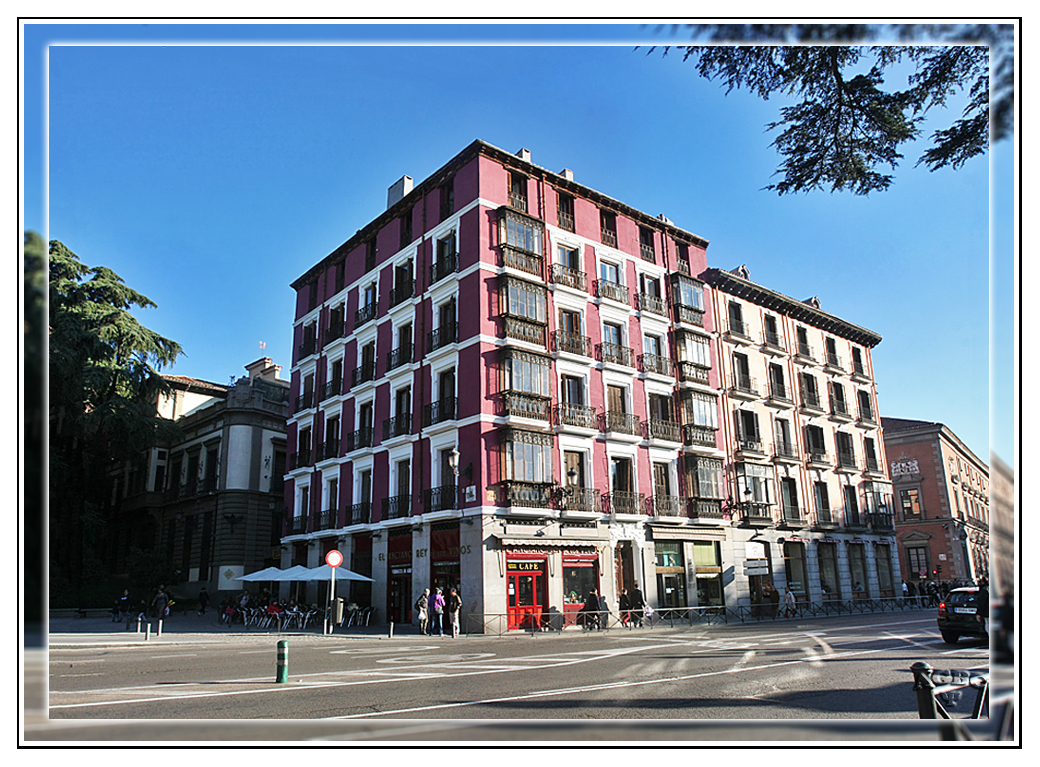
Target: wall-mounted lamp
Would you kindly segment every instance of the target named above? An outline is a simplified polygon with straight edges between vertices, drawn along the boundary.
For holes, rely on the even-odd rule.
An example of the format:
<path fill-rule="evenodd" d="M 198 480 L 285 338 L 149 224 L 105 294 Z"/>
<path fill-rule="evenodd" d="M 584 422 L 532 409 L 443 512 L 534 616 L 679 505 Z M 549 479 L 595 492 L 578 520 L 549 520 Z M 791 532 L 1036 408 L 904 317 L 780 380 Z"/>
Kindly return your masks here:
<path fill-rule="evenodd" d="M 472 526 L 474 524 L 474 520 L 470 517 L 464 517 L 459 520 L 460 524 L 464 524 L 468 526 Z"/>
<path fill-rule="evenodd" d="M 456 445 L 449 454 L 449 465 L 452 470 L 455 477 L 459 477 L 460 473 L 459 467 L 460 461 L 460 453 Z M 471 483 L 473 471 L 471 461 L 461 472 Z"/>
<path fill-rule="evenodd" d="M 235 514 L 224 514 L 224 519 L 229 523 L 230 531 L 233 535 L 235 526 L 245 520 L 244 516 L 239 515 Z"/>

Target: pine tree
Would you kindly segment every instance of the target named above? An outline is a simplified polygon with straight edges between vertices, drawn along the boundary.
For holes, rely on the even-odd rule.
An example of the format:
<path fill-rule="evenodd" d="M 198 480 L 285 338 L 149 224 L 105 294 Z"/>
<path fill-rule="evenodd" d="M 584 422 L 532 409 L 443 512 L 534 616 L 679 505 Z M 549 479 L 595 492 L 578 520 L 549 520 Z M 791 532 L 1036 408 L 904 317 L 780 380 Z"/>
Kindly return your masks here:
<path fill-rule="evenodd" d="M 117 274 L 107 267 L 88 267 L 60 241 L 51 241 L 49 252 L 49 291 L 50 499 L 49 503 L 51 590 L 52 600 L 66 601 L 74 595 L 77 603 L 81 586 L 100 572 L 104 534 L 104 507 L 109 487 L 108 472 L 114 466 L 143 461 L 146 449 L 168 436 L 172 425 L 157 415 L 157 401 L 170 390 L 158 370 L 173 363 L 182 352 L 180 345 L 142 326 L 131 312 L 132 307 L 149 308 L 156 304 L 127 286 Z"/>

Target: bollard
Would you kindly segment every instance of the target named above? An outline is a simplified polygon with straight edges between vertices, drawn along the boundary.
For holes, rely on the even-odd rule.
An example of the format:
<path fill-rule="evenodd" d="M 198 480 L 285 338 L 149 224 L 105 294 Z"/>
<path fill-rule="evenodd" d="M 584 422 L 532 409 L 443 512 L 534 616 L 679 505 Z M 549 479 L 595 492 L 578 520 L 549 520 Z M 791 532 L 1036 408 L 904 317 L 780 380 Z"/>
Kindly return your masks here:
<path fill-rule="evenodd" d="M 137 619 L 137 624 L 136 633 L 141 633 L 141 626 L 142 620 L 140 614 Z"/>
<path fill-rule="evenodd" d="M 162 632 L 162 628 L 163 622 L 160 618 L 157 622 L 157 630 L 156 635 L 157 637 L 161 636 Z"/>
<path fill-rule="evenodd" d="M 286 683 L 288 680 L 288 640 L 280 640 L 277 644 L 277 664 L 276 683 Z"/>
<path fill-rule="evenodd" d="M 150 638 L 150 622 L 145 623 L 145 639 L 147 642 Z"/>
<path fill-rule="evenodd" d="M 389 624 L 389 638 L 393 638 L 393 633 L 394 625 L 392 621 Z"/>
<path fill-rule="evenodd" d="M 935 701 L 935 684 L 932 679 L 933 668 L 925 662 L 916 662 L 910 667 L 914 677 L 914 690 L 916 694 L 920 719 L 938 719 L 938 714 Z"/>

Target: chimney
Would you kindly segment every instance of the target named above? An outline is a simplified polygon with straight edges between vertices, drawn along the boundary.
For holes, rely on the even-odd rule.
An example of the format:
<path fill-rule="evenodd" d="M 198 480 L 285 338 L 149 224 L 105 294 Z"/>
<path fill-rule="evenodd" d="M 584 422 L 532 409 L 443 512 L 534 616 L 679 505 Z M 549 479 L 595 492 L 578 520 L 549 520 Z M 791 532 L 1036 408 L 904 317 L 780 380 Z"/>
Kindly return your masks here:
<path fill-rule="evenodd" d="M 387 210 L 398 202 L 413 190 L 413 179 L 409 176 L 405 175 L 388 189 L 387 202 Z"/>
<path fill-rule="evenodd" d="M 670 225 L 674 225 L 673 223 L 666 215 L 662 213 L 663 214 L 659 214 L 658 219 L 663 222 Z"/>
<path fill-rule="evenodd" d="M 282 366 L 275 365 L 271 358 L 264 357 L 256 361 L 245 366 L 250 382 L 258 377 L 265 380 L 273 381 L 282 380 L 278 377 Z"/>
<path fill-rule="evenodd" d="M 516 154 L 519 158 L 526 162 L 531 163 L 531 151 L 525 148 L 521 148 Z"/>
<path fill-rule="evenodd" d="M 560 175 L 564 178 L 569 181 L 574 181 L 574 174 L 572 170 L 566 168 L 561 171 Z"/>

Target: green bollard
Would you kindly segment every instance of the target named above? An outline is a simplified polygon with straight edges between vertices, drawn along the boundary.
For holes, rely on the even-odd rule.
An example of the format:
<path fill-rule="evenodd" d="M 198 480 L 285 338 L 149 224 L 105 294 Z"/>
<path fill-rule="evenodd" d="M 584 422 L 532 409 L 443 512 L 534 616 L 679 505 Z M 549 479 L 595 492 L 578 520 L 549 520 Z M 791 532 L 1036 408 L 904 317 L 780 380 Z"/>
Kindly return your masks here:
<path fill-rule="evenodd" d="M 288 640 L 280 640 L 277 644 L 277 666 L 276 683 L 286 683 L 288 680 Z"/>

